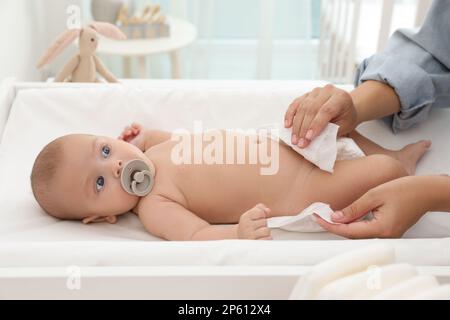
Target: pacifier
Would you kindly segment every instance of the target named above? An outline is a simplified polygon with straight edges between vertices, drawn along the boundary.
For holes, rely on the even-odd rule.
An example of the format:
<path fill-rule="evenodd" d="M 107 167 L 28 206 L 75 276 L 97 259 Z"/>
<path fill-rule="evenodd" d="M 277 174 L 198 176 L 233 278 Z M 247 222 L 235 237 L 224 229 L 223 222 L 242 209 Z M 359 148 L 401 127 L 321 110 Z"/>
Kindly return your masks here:
<path fill-rule="evenodd" d="M 155 171 L 153 167 L 151 168 L 144 161 L 140 160 L 132 160 L 126 163 L 121 173 L 121 184 L 124 190 L 128 193 L 136 196 L 143 197 L 150 193 L 154 185 L 154 181 Z"/>

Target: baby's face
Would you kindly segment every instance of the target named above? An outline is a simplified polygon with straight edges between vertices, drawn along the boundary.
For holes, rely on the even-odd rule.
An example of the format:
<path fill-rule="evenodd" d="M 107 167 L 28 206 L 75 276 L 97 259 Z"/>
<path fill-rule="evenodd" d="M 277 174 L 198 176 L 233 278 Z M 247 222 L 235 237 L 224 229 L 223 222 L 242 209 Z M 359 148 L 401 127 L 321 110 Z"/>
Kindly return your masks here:
<path fill-rule="evenodd" d="M 123 141 L 106 137 L 86 135 L 74 135 L 68 137 L 64 144 L 64 159 L 57 176 L 55 180 L 56 186 L 55 196 L 63 199 L 65 209 L 75 209 L 77 217 L 81 219 L 93 216 L 112 216 L 127 212 L 135 207 L 138 201 L 138 197 L 130 195 L 122 188 L 120 180 L 121 170 L 128 161 L 135 159 L 139 159 L 149 163 L 143 152 L 133 145 Z"/>

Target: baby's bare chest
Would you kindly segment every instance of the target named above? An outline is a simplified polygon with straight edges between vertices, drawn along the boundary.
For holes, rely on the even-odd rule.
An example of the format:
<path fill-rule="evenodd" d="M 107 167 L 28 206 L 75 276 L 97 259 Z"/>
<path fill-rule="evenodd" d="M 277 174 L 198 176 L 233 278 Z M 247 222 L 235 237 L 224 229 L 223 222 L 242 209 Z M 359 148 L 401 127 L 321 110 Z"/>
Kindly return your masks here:
<path fill-rule="evenodd" d="M 234 221 L 241 214 L 259 202 L 263 202 L 280 212 L 289 209 L 280 205 L 279 199 L 291 194 L 293 189 L 299 189 L 305 175 L 310 168 L 301 157 L 284 148 L 280 148 L 277 158 L 273 158 L 263 163 L 252 163 L 248 161 L 241 163 L 207 163 L 203 162 L 197 163 L 178 163 L 170 156 L 171 148 L 159 149 L 160 154 L 150 156 L 156 167 L 155 185 L 152 193 L 157 194 L 176 202 L 210 222 L 231 222 L 225 219 L 229 218 Z"/>

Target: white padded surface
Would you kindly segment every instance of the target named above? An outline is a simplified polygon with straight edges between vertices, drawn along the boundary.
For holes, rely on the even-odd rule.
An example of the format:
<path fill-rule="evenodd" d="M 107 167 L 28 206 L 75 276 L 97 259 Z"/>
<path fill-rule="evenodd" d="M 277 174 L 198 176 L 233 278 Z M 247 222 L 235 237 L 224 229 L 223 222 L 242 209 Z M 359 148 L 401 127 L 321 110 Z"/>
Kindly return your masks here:
<path fill-rule="evenodd" d="M 116 225 L 103 224 L 85 225 L 76 222 L 60 221 L 48 216 L 39 208 L 32 195 L 29 183 L 29 176 L 35 157 L 42 147 L 52 139 L 68 133 L 88 133 L 113 136 L 117 136 L 125 125 L 133 121 L 138 121 L 149 127 L 167 130 L 183 127 L 192 130 L 194 120 L 202 120 L 205 128 L 252 128 L 275 121 L 281 121 L 285 110 L 293 98 L 321 84 L 317 82 L 148 81 L 142 84 L 134 83 L 124 86 L 110 85 L 46 88 L 19 90 L 12 106 L 0 146 L 0 253 L 0 266 L 12 265 L 43 264 L 54 265 L 61 256 L 62 261 L 73 260 L 71 253 L 76 253 L 77 263 L 91 265 L 98 263 L 113 264 L 157 264 L 169 261 L 173 263 L 196 263 L 196 257 L 202 256 L 201 262 L 207 264 L 222 264 L 247 263 L 253 256 L 255 264 L 281 264 L 301 261 L 305 264 L 318 262 L 346 248 L 350 249 L 362 243 L 357 241 L 328 241 L 342 238 L 328 233 L 302 234 L 277 230 L 273 232 L 275 240 L 324 240 L 319 243 L 314 241 L 274 241 L 269 244 L 256 244 L 251 241 L 218 241 L 199 244 L 187 243 L 148 242 L 157 239 L 146 232 L 138 219 L 130 214 L 122 217 Z M 418 166 L 418 174 L 450 173 L 450 151 L 448 145 L 450 110 L 434 110 L 428 122 L 395 136 L 383 122 L 372 122 L 362 126 L 359 131 L 386 147 L 397 148 L 414 141 L 425 138 L 433 139 L 434 146 Z M 419 260 L 424 264 L 450 262 L 450 255 L 443 239 L 429 240 L 415 240 L 413 247 L 407 244 L 412 240 L 387 240 L 397 244 L 407 260 L 415 256 L 415 248 L 423 248 L 424 253 Z M 450 215 L 446 213 L 429 213 L 407 233 L 405 237 L 416 238 L 448 237 L 450 233 Z M 278 254 L 286 257 L 268 258 L 265 253 Z M 295 247 L 296 258 L 289 257 Z M 173 258 L 173 252 L 179 252 L 177 259 Z M 318 254 L 317 248 L 324 249 Z M 429 253 L 433 248 L 436 254 Z"/>

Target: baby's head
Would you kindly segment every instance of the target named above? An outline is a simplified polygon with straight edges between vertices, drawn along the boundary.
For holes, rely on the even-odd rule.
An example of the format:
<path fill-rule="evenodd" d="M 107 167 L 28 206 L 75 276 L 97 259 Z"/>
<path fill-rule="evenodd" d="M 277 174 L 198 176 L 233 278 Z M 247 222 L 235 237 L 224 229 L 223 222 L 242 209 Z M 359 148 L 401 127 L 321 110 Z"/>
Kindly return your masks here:
<path fill-rule="evenodd" d="M 77 134 L 58 138 L 45 146 L 36 159 L 33 168 L 31 176 L 31 183 L 34 196 L 42 208 L 49 214 L 59 219 L 81 220 L 85 222 L 106 220 L 111 223 L 116 222 L 116 216 L 128 212 L 137 205 L 139 198 L 129 194 L 122 188 L 120 180 L 121 172 L 124 164 L 131 160 L 139 159 L 149 163 L 143 152 L 135 146 L 126 142 L 106 137 Z"/>

